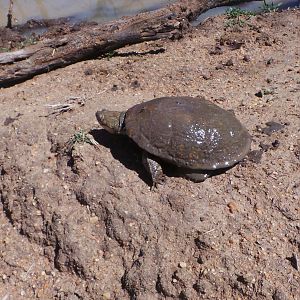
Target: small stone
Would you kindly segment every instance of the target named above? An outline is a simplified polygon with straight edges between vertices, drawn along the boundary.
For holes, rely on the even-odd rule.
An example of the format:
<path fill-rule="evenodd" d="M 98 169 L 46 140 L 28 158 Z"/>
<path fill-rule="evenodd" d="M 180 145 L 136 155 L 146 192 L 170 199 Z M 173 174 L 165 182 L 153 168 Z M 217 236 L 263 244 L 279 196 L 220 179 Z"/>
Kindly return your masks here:
<path fill-rule="evenodd" d="M 273 300 L 287 300 L 288 298 L 283 291 L 282 291 L 278 289 L 276 289 L 276 290 L 272 297 Z"/>
<path fill-rule="evenodd" d="M 224 69 L 224 65 L 220 64 L 219 64 L 214 68 L 217 70 L 223 70 Z"/>
<path fill-rule="evenodd" d="M 135 89 L 140 87 L 140 82 L 139 84 L 138 80 L 134 80 L 131 84 L 131 87 Z"/>
<path fill-rule="evenodd" d="M 268 151 L 266 150 L 260 149 L 262 150 L 252 150 L 252 151 L 248 153 L 248 159 L 252 162 L 257 164 L 261 162 L 262 156 L 264 151 Z M 269 149 L 270 146 L 269 145 L 266 145 L 268 148 L 265 149 Z"/>
<path fill-rule="evenodd" d="M 86 76 L 90 75 L 94 74 L 93 73 L 92 69 L 89 68 L 85 70 L 84 73 Z"/>
<path fill-rule="evenodd" d="M 94 217 L 90 217 L 90 222 L 94 224 L 97 223 L 98 223 L 99 220 L 97 216 L 92 216 Z"/>
<path fill-rule="evenodd" d="M 111 89 L 113 91 L 117 91 L 118 90 L 118 86 L 115 84 L 114 83 Z"/>
<path fill-rule="evenodd" d="M 259 97 L 260 98 L 264 97 L 263 96 L 263 92 L 261 90 L 259 91 L 256 93 L 255 92 L 255 96 Z"/>
<path fill-rule="evenodd" d="M 265 134 L 269 135 L 269 136 L 273 133 L 281 130 L 286 126 L 277 122 L 271 121 L 268 122 L 266 122 L 266 125 L 268 125 L 264 128 L 262 128 L 262 132 Z"/>
<path fill-rule="evenodd" d="M 268 149 L 269 151 L 270 145 L 266 144 L 265 145 L 262 141 L 261 143 L 260 141 L 259 146 L 265 153 Z"/>
<path fill-rule="evenodd" d="M 280 141 L 278 140 L 276 140 L 272 142 L 272 145 L 273 149 L 277 149 L 279 147 L 280 143 Z"/>
<path fill-rule="evenodd" d="M 20 294 L 21 296 L 25 296 L 25 291 L 23 290 L 21 290 Z"/>
<path fill-rule="evenodd" d="M 180 268 L 186 268 L 187 266 L 188 265 L 184 262 L 180 262 L 179 265 Z"/>
<path fill-rule="evenodd" d="M 238 207 L 237 207 L 236 203 L 231 201 L 231 202 L 228 203 L 227 206 L 229 209 L 230 213 L 235 213 L 233 212 L 238 211 Z"/>
<path fill-rule="evenodd" d="M 251 59 L 249 55 L 244 55 L 243 60 L 246 62 L 250 62 Z"/>
<path fill-rule="evenodd" d="M 212 78 L 212 74 L 208 72 L 206 72 L 202 73 L 202 75 L 203 79 L 208 80 Z"/>
<path fill-rule="evenodd" d="M 233 60 L 231 57 L 225 64 L 225 66 L 233 66 L 234 64 Z"/>
<path fill-rule="evenodd" d="M 216 48 L 215 49 L 210 51 L 209 52 L 210 55 L 218 55 L 223 54 L 223 52 L 222 48 L 218 45 L 214 47 Z"/>
<path fill-rule="evenodd" d="M 102 295 L 103 299 L 107 300 L 111 299 L 111 295 L 110 292 L 104 292 Z"/>

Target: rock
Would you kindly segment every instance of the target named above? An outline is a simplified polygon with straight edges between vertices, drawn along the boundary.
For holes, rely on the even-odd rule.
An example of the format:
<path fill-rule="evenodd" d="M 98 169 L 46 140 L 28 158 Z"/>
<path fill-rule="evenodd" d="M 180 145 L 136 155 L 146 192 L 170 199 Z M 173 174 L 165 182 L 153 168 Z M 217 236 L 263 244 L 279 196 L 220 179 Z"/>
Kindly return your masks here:
<path fill-rule="evenodd" d="M 246 62 L 250 62 L 251 59 L 249 55 L 245 54 L 247 55 L 244 55 L 243 60 Z"/>

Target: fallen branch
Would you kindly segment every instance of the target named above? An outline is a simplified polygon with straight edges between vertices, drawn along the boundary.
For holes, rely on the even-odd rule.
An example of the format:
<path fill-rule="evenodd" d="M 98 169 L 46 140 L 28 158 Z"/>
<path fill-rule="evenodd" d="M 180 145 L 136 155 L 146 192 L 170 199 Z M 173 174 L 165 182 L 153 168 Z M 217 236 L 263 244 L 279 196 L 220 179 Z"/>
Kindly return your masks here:
<path fill-rule="evenodd" d="M 62 67 L 84 60 L 97 57 L 125 46 L 158 39 L 169 38 L 180 38 L 189 25 L 189 22 L 197 18 L 198 15 L 214 7 L 236 3 L 236 1 L 230 0 L 182 0 L 163 8 L 145 13 L 141 13 L 135 16 L 122 18 L 116 21 L 100 25 L 91 25 L 84 27 L 80 30 L 66 34 L 63 38 L 43 40 L 34 45 L 29 46 L 21 50 L 10 52 L 0 54 L 0 87 L 10 86 L 33 77 L 38 74 L 44 73 L 57 68 Z"/>

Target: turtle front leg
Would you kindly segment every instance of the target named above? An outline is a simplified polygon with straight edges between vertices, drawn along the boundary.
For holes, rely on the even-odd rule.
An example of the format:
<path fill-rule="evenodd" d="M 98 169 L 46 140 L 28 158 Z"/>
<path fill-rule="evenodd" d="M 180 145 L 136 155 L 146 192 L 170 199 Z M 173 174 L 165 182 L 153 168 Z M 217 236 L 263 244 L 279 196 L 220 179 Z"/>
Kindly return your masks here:
<path fill-rule="evenodd" d="M 164 176 L 164 174 L 161 165 L 155 160 L 153 156 L 148 153 L 144 151 L 143 153 L 142 160 L 144 166 L 150 175 L 151 175 L 152 181 L 153 184 L 151 189 L 155 187 L 163 180 Z"/>

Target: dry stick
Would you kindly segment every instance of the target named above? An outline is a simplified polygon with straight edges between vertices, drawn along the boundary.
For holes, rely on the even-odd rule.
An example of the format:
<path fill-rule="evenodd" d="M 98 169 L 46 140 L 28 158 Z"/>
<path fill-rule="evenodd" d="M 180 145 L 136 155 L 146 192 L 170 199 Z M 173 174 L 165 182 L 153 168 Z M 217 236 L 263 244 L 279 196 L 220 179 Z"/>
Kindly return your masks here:
<path fill-rule="evenodd" d="M 7 26 L 6 26 L 7 28 L 12 29 L 12 18 L 13 14 L 12 16 L 13 6 L 13 0 L 10 0 L 10 1 L 7 17 Z"/>
<path fill-rule="evenodd" d="M 44 73 L 62 67 L 84 60 L 97 57 L 128 45 L 165 38 L 171 38 L 175 39 L 181 37 L 190 25 L 190 21 L 196 19 L 198 15 L 214 7 L 236 3 L 237 0 L 182 0 L 160 9 L 130 17 L 124 17 L 118 20 L 104 24 L 98 25 L 91 25 L 84 27 L 79 31 L 70 33 L 60 37 L 49 40 L 44 40 L 35 45 L 30 46 L 17 53 L 17 51 L 13 52 L 0 54 L 0 87 L 10 86 L 33 77 L 38 74 Z M 246 0 L 239 0 L 241 2 Z"/>

